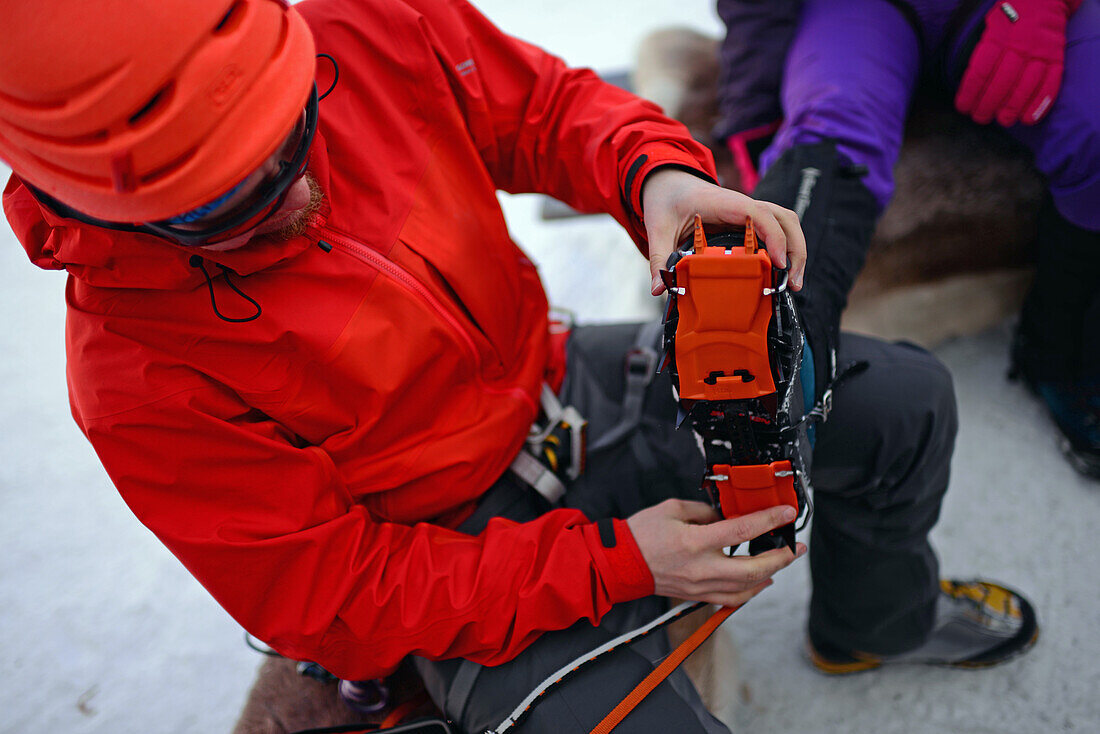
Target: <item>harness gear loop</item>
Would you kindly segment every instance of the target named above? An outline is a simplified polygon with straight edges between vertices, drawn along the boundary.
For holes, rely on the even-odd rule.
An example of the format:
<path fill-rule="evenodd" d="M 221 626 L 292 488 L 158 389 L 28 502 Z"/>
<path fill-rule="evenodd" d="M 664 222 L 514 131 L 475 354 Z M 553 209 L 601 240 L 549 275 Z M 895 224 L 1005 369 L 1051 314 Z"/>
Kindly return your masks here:
<path fill-rule="evenodd" d="M 509 468 L 514 475 L 533 488 L 555 506 L 559 503 L 565 492 L 565 482 L 576 480 L 584 471 L 587 447 L 587 422 L 573 406 L 563 406 L 549 385 L 543 383 L 540 400 L 542 416 L 532 424 L 524 445 L 518 453 Z"/>
<path fill-rule="evenodd" d="M 525 444 L 516 456 L 509 468 L 512 473 L 540 494 L 553 505 L 557 505 L 565 493 L 565 485 L 552 470 L 532 455 Z"/>

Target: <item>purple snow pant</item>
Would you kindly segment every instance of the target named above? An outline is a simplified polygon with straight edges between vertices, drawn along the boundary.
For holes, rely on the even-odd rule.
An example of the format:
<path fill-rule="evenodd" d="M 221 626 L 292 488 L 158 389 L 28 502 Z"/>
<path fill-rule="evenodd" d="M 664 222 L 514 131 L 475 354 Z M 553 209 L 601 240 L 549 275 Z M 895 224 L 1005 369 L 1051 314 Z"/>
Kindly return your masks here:
<path fill-rule="evenodd" d="M 923 64 L 935 63 L 945 54 L 950 62 L 961 44 L 959 40 L 945 41 L 946 24 L 958 0 L 937 0 L 913 3 L 924 34 L 924 47 L 907 18 L 887 0 L 807 0 L 785 63 L 782 97 L 785 121 L 761 161 L 762 172 L 790 147 L 835 138 L 839 153 L 870 171 L 863 181 L 884 209 L 894 190 L 892 170 L 899 153 L 908 106 Z M 1037 168 L 1045 175 L 1056 207 L 1067 220 L 1084 229 L 1100 230 L 1100 0 L 1085 0 L 1068 22 L 1064 82 L 1048 116 L 1036 126 L 1014 125 L 1007 132 L 1033 152 Z M 994 0 L 982 2 L 958 35 L 961 39 L 979 23 Z"/>

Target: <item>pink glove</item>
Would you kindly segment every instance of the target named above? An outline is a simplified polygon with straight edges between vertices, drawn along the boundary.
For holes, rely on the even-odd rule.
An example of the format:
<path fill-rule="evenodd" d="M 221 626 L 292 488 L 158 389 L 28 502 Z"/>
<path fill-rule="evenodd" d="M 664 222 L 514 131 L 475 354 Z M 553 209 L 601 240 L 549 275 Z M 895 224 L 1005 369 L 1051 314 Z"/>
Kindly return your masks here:
<path fill-rule="evenodd" d="M 1065 31 L 1068 17 L 1080 4 L 1081 0 L 1007 0 L 996 2 L 985 17 L 985 29 L 972 54 L 955 99 L 955 107 L 981 124 L 989 124 L 994 118 L 1005 127 L 1021 122 L 1026 125 L 1037 124 L 1049 110 L 1059 90 L 1064 67 Z"/>

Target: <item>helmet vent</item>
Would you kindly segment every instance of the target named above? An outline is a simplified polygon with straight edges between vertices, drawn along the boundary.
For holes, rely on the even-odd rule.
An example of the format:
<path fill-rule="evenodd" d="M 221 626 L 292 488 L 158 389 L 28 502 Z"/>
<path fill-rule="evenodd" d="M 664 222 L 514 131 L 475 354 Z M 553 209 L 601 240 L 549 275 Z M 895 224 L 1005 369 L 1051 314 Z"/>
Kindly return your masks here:
<path fill-rule="evenodd" d="M 175 172 L 183 166 L 194 157 L 197 152 L 197 148 L 192 148 L 168 163 L 158 168 L 147 172 L 140 176 L 140 183 L 144 185 L 149 185 Z"/>
<path fill-rule="evenodd" d="M 76 136 L 57 136 L 40 133 L 21 126 L 12 125 L 12 128 L 20 134 L 32 139 L 53 145 L 72 147 L 92 146 L 106 142 L 110 137 L 108 130 L 104 129 Z"/>
<path fill-rule="evenodd" d="M 40 156 L 30 153 L 36 162 L 44 168 L 60 176 L 79 181 L 89 186 L 102 189 L 111 186 L 111 179 L 89 175 L 85 173 L 63 166 L 57 164 Z"/>
<path fill-rule="evenodd" d="M 27 111 L 42 111 L 55 110 L 64 108 L 67 103 L 66 99 L 48 100 L 33 100 L 14 96 L 10 94 L 0 91 L 0 102 L 15 108 Z"/>
<path fill-rule="evenodd" d="M 166 109 L 175 89 L 175 82 L 171 82 L 159 90 L 146 104 L 129 118 L 128 122 L 131 127 L 137 127 L 150 122 L 156 117 L 158 113 Z"/>
<path fill-rule="evenodd" d="M 238 1 L 233 4 L 219 22 L 213 31 L 213 35 L 226 35 L 232 33 L 240 24 L 244 16 L 245 9 L 245 3 Z"/>

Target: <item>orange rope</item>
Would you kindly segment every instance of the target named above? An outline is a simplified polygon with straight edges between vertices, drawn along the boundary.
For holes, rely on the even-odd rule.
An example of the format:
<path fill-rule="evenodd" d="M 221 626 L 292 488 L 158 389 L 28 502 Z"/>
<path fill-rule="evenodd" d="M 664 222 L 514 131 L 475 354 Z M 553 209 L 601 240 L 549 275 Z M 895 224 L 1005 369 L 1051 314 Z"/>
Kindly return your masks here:
<path fill-rule="evenodd" d="M 739 609 L 740 605 L 736 607 L 724 607 L 715 612 L 707 621 L 685 640 L 656 668 L 642 681 L 592 730 L 590 734 L 608 734 L 658 685 L 705 641 L 732 613 Z"/>

